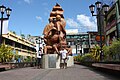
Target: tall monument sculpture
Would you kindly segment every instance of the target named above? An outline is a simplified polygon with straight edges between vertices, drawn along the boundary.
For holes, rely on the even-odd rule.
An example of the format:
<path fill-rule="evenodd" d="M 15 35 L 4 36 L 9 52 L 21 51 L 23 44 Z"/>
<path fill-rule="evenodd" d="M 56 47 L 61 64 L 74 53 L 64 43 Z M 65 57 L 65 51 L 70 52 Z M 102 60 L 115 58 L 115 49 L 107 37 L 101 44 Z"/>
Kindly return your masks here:
<path fill-rule="evenodd" d="M 46 45 L 44 47 L 44 53 L 47 54 L 59 54 L 60 49 L 63 47 L 67 49 L 70 55 L 71 53 L 72 55 L 72 49 L 69 47 L 68 46 L 66 40 L 66 29 L 65 31 L 66 22 L 64 18 L 63 13 L 64 12 L 61 6 L 57 3 L 56 4 L 53 8 L 50 14 L 50 16 L 48 20 L 49 20 L 49 22 L 45 27 L 43 33 L 44 37 L 44 41 Z"/>

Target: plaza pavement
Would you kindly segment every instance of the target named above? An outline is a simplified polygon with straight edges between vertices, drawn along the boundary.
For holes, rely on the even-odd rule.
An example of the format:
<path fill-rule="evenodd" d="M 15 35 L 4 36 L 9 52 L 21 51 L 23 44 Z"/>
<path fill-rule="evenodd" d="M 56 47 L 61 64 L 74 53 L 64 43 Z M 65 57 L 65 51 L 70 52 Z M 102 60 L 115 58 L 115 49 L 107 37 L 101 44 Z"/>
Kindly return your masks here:
<path fill-rule="evenodd" d="M 93 69 L 80 65 L 75 65 L 66 69 L 36 69 L 32 67 L 24 68 L 15 69 L 6 71 L 0 72 L 0 80 L 120 80 L 120 78 L 110 75 L 103 73 L 104 72 L 97 71 Z"/>

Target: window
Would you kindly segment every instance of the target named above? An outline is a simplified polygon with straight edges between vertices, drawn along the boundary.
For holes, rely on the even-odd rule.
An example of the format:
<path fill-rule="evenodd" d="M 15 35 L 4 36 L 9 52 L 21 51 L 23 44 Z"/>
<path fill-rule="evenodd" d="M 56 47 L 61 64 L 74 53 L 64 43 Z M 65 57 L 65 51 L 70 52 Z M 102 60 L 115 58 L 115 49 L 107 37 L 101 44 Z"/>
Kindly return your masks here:
<path fill-rule="evenodd" d="M 75 35 L 74 38 L 78 38 L 79 37 Z"/>
<path fill-rule="evenodd" d="M 74 45 L 74 42 L 71 42 L 72 45 Z"/>
<path fill-rule="evenodd" d="M 68 36 L 67 34 L 66 38 L 70 38 L 69 34 Z"/>
<path fill-rule="evenodd" d="M 111 22 L 115 20 L 116 16 L 116 14 L 112 14 L 108 20 L 107 21 L 107 25 L 111 24 Z"/>
<path fill-rule="evenodd" d="M 12 46 L 13 46 L 13 41 L 8 39 L 5 39 L 5 44 Z"/>

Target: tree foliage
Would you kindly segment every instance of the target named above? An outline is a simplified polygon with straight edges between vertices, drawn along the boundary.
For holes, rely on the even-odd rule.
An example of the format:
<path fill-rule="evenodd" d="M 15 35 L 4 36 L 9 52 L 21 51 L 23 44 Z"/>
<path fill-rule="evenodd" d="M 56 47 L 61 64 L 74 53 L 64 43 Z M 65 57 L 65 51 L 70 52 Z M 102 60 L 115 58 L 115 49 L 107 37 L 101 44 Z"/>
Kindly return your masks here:
<path fill-rule="evenodd" d="M 113 61 L 120 60 L 120 38 L 119 40 L 113 41 L 111 45 L 109 46 L 105 46 L 103 47 L 104 55 L 104 59 L 108 61 Z"/>
<path fill-rule="evenodd" d="M 113 41 L 111 45 L 109 46 L 103 46 L 102 49 L 103 50 L 102 61 L 120 61 L 120 38 L 119 40 Z M 95 47 L 90 49 L 90 52 L 81 56 L 77 56 L 76 55 L 75 60 L 80 61 L 90 61 L 99 62 L 100 60 L 100 46 L 95 46 Z"/>
<path fill-rule="evenodd" d="M 85 54 L 81 56 L 79 56 L 79 55 L 74 58 L 75 59 L 78 61 L 82 61 L 82 62 L 86 61 L 90 61 L 95 62 L 100 61 L 100 47 L 96 45 L 95 47 L 90 49 L 90 52 Z"/>
<path fill-rule="evenodd" d="M 89 54 L 86 54 L 81 57 L 81 61 L 93 61 L 93 56 L 92 55 L 88 53 Z"/>
<path fill-rule="evenodd" d="M 8 62 L 12 60 L 14 54 L 13 53 L 12 48 L 3 44 L 1 45 L 0 46 L 0 62 Z"/>
<path fill-rule="evenodd" d="M 25 39 L 25 35 L 23 34 L 21 34 L 22 39 Z"/>
<path fill-rule="evenodd" d="M 78 61 L 78 63 L 81 59 L 81 56 L 79 55 L 75 56 L 74 57 L 74 61 Z"/>

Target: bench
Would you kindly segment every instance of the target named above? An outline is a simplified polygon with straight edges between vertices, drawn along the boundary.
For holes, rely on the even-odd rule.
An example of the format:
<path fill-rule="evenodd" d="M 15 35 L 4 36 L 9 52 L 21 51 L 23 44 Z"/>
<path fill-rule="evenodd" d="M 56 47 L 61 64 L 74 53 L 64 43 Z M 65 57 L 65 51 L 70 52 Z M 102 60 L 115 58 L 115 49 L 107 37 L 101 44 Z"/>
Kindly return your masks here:
<path fill-rule="evenodd" d="M 109 69 L 113 70 L 120 71 L 120 64 L 111 64 L 99 63 L 93 63 L 92 66 L 102 68 Z"/>

